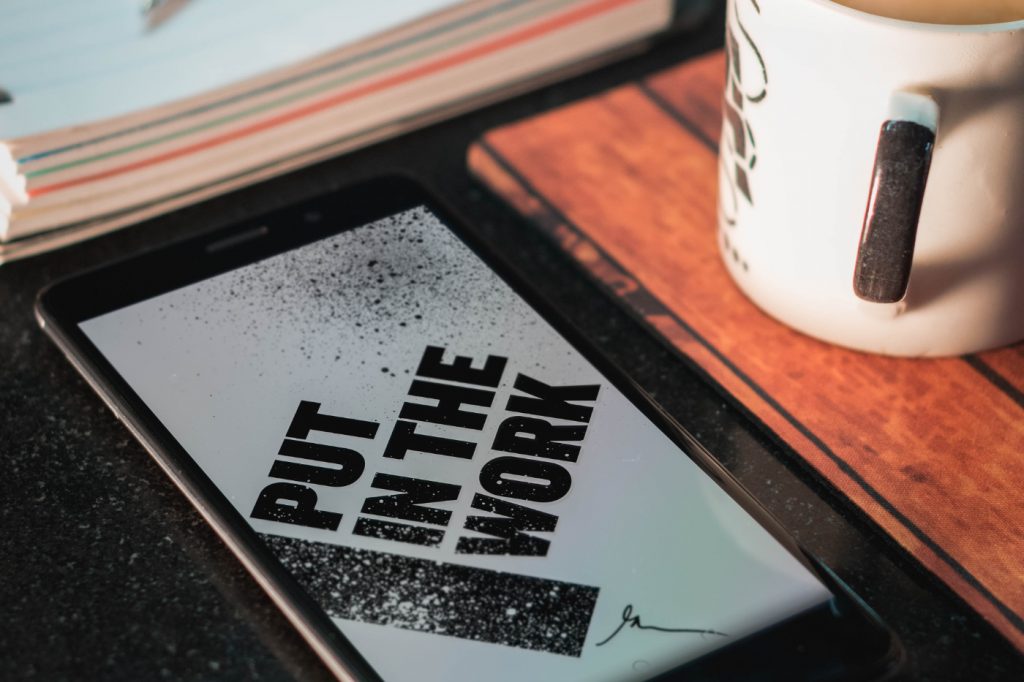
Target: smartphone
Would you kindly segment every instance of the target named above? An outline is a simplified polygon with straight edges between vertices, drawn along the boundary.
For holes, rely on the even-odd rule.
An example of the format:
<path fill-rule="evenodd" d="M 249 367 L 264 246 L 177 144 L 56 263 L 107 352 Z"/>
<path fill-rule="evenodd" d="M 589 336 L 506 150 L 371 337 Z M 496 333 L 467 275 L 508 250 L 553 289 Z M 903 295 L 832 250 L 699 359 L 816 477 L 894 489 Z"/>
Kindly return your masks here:
<path fill-rule="evenodd" d="M 711 456 L 441 204 L 409 180 L 390 177 L 331 194 L 65 280 L 39 294 L 39 323 L 227 544 L 340 680 L 596 681 L 666 679 L 880 679 L 896 670 L 901 650 L 894 635 L 819 563 L 803 551 Z"/>

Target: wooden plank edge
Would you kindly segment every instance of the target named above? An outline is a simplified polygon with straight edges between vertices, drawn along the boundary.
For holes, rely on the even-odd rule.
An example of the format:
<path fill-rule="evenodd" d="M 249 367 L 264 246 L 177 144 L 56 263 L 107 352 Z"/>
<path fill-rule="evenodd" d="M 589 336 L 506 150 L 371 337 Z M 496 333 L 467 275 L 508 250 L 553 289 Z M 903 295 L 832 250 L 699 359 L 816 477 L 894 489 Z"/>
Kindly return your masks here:
<path fill-rule="evenodd" d="M 466 163 L 473 176 L 500 199 L 507 202 L 571 255 L 581 269 L 606 289 L 626 312 L 656 331 L 656 336 L 689 365 L 697 368 L 730 403 L 752 418 L 789 454 L 788 459 L 822 483 L 882 537 L 891 539 L 915 563 L 937 578 L 941 587 L 976 611 L 1017 648 L 1024 651 L 1024 633 L 994 604 L 941 556 L 918 538 L 893 514 L 866 492 L 858 482 L 845 472 L 808 438 L 793 426 L 702 344 L 671 315 L 647 307 L 642 314 L 631 303 L 631 298 L 642 292 L 652 299 L 637 281 L 605 258 L 596 244 L 560 219 L 510 173 L 490 150 L 486 136 L 469 147 Z M 845 480 L 846 486 L 840 487 L 838 480 Z"/>

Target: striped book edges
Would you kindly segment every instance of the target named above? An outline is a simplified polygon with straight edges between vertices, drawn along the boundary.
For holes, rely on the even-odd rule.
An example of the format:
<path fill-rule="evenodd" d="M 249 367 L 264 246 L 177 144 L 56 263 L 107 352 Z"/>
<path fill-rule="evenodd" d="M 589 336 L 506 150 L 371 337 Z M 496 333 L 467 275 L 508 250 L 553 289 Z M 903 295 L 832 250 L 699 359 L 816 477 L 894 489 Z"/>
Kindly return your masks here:
<path fill-rule="evenodd" d="M 86 3 L 60 0 L 34 8 L 25 3 L 0 9 L 0 39 L 18 37 L 19 48 L 0 51 L 0 84 L 12 100 L 0 106 L 0 262 L 79 240 L 395 134 L 508 94 L 672 26 L 696 19 L 702 0 L 680 15 L 672 0 L 409 0 L 386 3 L 344 3 L 309 0 L 300 13 L 287 3 L 253 0 L 190 3 L 159 27 L 151 28 L 116 0 Z"/>

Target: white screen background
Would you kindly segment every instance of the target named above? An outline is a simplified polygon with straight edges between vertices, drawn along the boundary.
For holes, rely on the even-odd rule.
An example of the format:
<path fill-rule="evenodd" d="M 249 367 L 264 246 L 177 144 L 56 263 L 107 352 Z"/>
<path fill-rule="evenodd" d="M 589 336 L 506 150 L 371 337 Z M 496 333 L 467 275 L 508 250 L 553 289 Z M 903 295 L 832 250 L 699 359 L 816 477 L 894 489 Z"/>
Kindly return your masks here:
<path fill-rule="evenodd" d="M 657 429 L 589 363 L 425 208 L 417 208 L 86 321 L 81 328 L 246 519 L 261 490 L 274 480 L 267 475 L 299 401 L 319 401 L 323 412 L 381 423 L 376 439 L 343 443 L 363 453 L 367 469 L 356 483 L 344 488 L 317 488 L 319 507 L 344 514 L 337 532 L 250 518 L 256 531 L 599 587 L 599 594 L 580 657 L 335 618 L 336 624 L 386 680 L 614 680 L 662 669 L 723 645 L 829 598 L 824 587 Z M 470 507 L 482 464 L 501 454 L 489 450 L 517 374 L 521 372 L 552 385 L 601 384 L 578 462 L 565 465 L 572 475 L 571 491 L 555 503 L 522 503 L 559 517 L 557 526 L 545 557 L 456 555 L 454 549 L 466 517 L 483 513 Z M 510 359 L 482 432 L 439 426 L 433 432 L 479 443 L 471 461 L 414 452 L 400 460 L 381 457 L 403 401 L 429 402 L 406 394 L 427 345 L 446 347 L 445 361 L 468 355 L 480 367 L 488 354 Z M 374 474 L 382 472 L 462 485 L 458 501 L 436 505 L 454 512 L 440 547 L 426 547 L 353 535 L 352 529 L 365 498 L 386 493 L 369 486 Z M 595 646 L 619 626 L 627 603 L 646 625 L 717 630 L 729 637 L 626 628 L 604 646 Z"/>

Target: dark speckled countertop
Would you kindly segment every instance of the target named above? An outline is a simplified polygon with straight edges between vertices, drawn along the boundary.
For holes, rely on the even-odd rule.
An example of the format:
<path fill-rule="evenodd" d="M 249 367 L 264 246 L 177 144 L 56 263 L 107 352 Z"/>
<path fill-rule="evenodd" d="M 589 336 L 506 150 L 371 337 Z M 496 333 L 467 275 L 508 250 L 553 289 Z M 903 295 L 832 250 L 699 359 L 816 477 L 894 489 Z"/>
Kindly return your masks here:
<path fill-rule="evenodd" d="M 36 292 L 48 282 L 78 270 L 369 177 L 396 170 L 411 173 L 463 213 L 484 238 L 498 247 L 545 295 L 694 434 L 812 551 L 828 564 L 891 624 L 905 642 L 909 657 L 906 680 L 1024 680 L 1024 660 L 982 620 L 874 528 L 857 511 L 790 460 L 722 396 L 594 288 L 557 249 L 473 183 L 463 163 L 467 144 L 491 127 L 564 103 L 669 65 L 715 45 L 718 29 L 712 25 L 701 35 L 678 38 L 644 54 L 591 74 L 270 182 L 57 253 L 0 267 L 0 343 L 7 354 L 0 378 L 0 680 L 206 680 L 327 680 L 330 675 L 254 582 L 130 435 L 37 328 L 32 309 Z"/>

